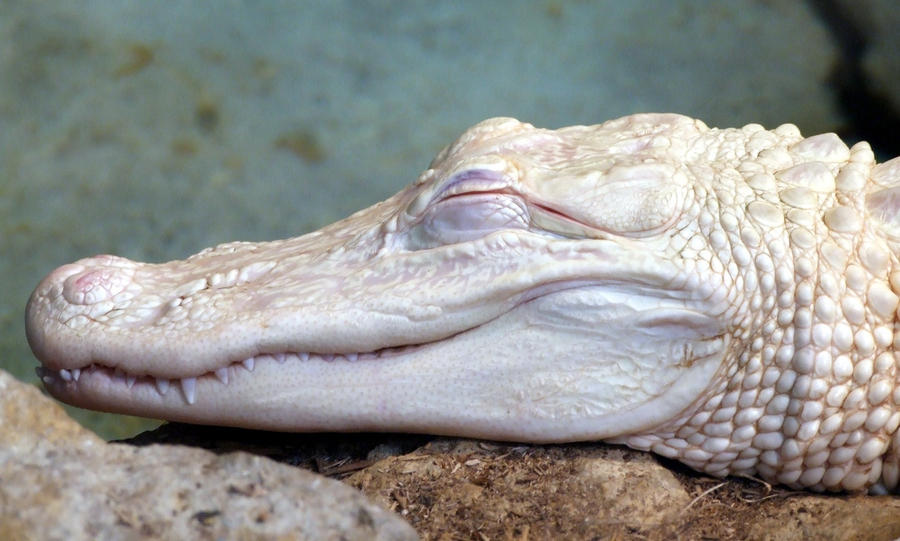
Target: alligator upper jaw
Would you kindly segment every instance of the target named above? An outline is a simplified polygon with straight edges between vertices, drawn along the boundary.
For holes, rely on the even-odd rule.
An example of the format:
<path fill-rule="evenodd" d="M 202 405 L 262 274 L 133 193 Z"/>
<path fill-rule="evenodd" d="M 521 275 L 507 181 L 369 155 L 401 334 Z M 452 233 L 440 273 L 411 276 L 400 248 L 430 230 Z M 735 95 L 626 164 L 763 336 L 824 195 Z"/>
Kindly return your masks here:
<path fill-rule="evenodd" d="M 228 261 L 237 268 L 272 262 L 264 275 L 232 287 L 216 287 L 216 256 L 152 266 L 106 256 L 83 260 L 52 272 L 34 291 L 26 312 L 27 335 L 33 351 L 47 370 L 83 370 L 95 364 L 133 375 L 174 379 L 199 376 L 262 354 L 372 354 L 392 348 L 435 342 L 484 324 L 524 301 L 589 276 L 600 260 L 577 253 L 570 264 L 557 267 L 558 255 L 549 251 L 545 240 L 530 234 L 515 236 L 499 234 L 473 242 L 420 253 L 398 253 L 377 257 L 342 249 L 338 256 L 307 254 L 276 242 L 254 247 L 247 263 L 234 256 Z M 284 243 L 302 244 L 305 236 Z M 511 257 L 508 252 L 523 252 L 525 256 Z M 460 273 L 449 273 L 450 267 L 461 267 Z"/>

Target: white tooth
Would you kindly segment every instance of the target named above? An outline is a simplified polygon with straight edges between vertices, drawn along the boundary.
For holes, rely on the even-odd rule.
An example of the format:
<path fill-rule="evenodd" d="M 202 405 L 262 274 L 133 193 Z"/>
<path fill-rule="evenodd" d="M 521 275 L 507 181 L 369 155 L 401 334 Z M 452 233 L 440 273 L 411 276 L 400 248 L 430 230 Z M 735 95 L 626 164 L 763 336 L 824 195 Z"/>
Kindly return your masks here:
<path fill-rule="evenodd" d="M 274 355 L 275 360 L 279 363 L 284 363 L 286 360 L 286 355 L 283 353 L 279 353 Z"/>
<path fill-rule="evenodd" d="M 308 361 L 309 359 L 309 353 L 307 352 L 302 352 L 298 354 L 298 355 L 301 361 Z"/>
<path fill-rule="evenodd" d="M 42 367 L 36 367 L 35 372 L 42 382 L 48 385 L 52 384 L 56 379 L 53 372 L 46 368 Z"/>
<path fill-rule="evenodd" d="M 215 370 L 215 375 L 222 383 L 227 385 L 229 381 L 228 371 L 228 367 L 223 367 Z"/>
<path fill-rule="evenodd" d="M 170 383 L 168 379 L 160 378 L 155 378 L 155 384 L 158 391 L 161 395 L 165 395 L 169 388 Z"/>
<path fill-rule="evenodd" d="M 81 373 L 81 369 L 73 369 L 71 370 L 73 381 L 78 381 L 80 377 Z"/>
<path fill-rule="evenodd" d="M 67 382 L 71 382 L 72 380 L 71 372 L 69 370 L 65 369 L 60 369 L 59 371 L 59 375 L 61 379 Z"/>
<path fill-rule="evenodd" d="M 129 374 L 130 375 L 126 375 L 126 384 L 129 389 L 133 387 L 133 386 L 136 381 L 137 377 Z"/>
<path fill-rule="evenodd" d="M 182 391 L 186 400 L 188 404 L 195 404 L 196 383 L 197 379 L 194 377 L 190 378 L 184 378 L 180 380 Z"/>
<path fill-rule="evenodd" d="M 255 361 L 254 357 L 251 357 L 246 359 L 241 362 L 245 369 L 251 372 L 254 370 L 255 365 Z"/>
<path fill-rule="evenodd" d="M 356 353 L 349 353 L 344 356 L 350 361 L 357 361 L 358 359 L 358 354 Z"/>

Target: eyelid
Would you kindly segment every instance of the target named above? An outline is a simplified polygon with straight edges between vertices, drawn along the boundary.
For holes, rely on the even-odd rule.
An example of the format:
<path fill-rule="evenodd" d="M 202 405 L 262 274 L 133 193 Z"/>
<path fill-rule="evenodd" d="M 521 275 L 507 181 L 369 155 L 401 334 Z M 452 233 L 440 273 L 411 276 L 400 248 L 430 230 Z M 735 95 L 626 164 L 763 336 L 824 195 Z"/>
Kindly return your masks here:
<path fill-rule="evenodd" d="M 467 169 L 452 176 L 450 180 L 432 197 L 433 203 L 459 194 L 468 193 L 494 191 L 498 191 L 509 187 L 509 181 L 502 172 L 484 169 Z"/>
<path fill-rule="evenodd" d="M 406 214 L 413 217 L 421 214 L 429 205 L 452 196 L 470 192 L 499 191 L 510 187 L 517 181 L 510 171 L 509 164 L 501 159 L 493 163 L 480 156 L 477 166 L 458 167 L 454 173 L 446 175 L 444 180 L 435 183 L 431 187 L 423 189 L 406 208 Z"/>

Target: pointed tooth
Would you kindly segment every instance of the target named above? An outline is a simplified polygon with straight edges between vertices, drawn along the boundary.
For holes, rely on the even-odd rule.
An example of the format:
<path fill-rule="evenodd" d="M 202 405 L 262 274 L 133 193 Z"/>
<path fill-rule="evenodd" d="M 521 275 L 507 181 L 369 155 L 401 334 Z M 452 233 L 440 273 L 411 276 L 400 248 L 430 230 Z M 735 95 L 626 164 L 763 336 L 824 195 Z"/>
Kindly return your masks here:
<path fill-rule="evenodd" d="M 170 380 L 163 378 L 155 378 L 155 385 L 159 393 L 164 396 L 167 392 L 169 388 L 170 384 Z"/>
<path fill-rule="evenodd" d="M 274 355 L 275 360 L 279 363 L 283 364 L 286 360 L 286 354 L 282 353 L 279 353 Z"/>
<path fill-rule="evenodd" d="M 60 378 L 65 381 L 67 382 L 71 382 L 72 380 L 71 372 L 67 369 L 60 369 L 58 373 Z"/>
<path fill-rule="evenodd" d="M 123 384 L 125 381 L 125 372 L 121 369 L 117 367 L 114 371 L 112 379 L 117 384 Z"/>
<path fill-rule="evenodd" d="M 79 380 L 81 373 L 81 369 L 72 369 L 71 371 L 73 380 L 77 382 Z"/>
<path fill-rule="evenodd" d="M 228 371 L 228 367 L 223 367 L 215 370 L 214 373 L 215 375 L 222 383 L 227 385 L 229 381 Z"/>
<path fill-rule="evenodd" d="M 301 361 L 308 361 L 309 359 L 309 353 L 307 352 L 302 352 L 298 354 L 298 355 Z"/>
<path fill-rule="evenodd" d="M 242 361 L 241 363 L 245 369 L 251 372 L 254 370 L 255 364 L 255 359 L 253 356 Z"/>
<path fill-rule="evenodd" d="M 196 397 L 196 382 L 197 380 L 194 376 L 189 378 L 182 378 L 180 381 L 182 390 L 184 397 L 188 404 L 194 404 Z"/>
<path fill-rule="evenodd" d="M 349 353 L 344 356 L 350 361 L 357 361 L 358 359 L 358 354 L 356 353 Z"/>
<path fill-rule="evenodd" d="M 55 373 L 50 370 L 46 368 L 41 366 L 42 367 L 36 367 L 35 371 L 37 375 L 42 382 L 48 385 L 52 384 L 56 380 Z"/>
<path fill-rule="evenodd" d="M 126 374 L 126 384 L 129 389 L 132 388 L 136 381 L 137 377 L 133 375 L 128 374 L 127 376 Z"/>
<path fill-rule="evenodd" d="M 333 361 L 336 355 L 328 353 L 330 354 L 321 354 L 321 357 L 327 362 Z"/>

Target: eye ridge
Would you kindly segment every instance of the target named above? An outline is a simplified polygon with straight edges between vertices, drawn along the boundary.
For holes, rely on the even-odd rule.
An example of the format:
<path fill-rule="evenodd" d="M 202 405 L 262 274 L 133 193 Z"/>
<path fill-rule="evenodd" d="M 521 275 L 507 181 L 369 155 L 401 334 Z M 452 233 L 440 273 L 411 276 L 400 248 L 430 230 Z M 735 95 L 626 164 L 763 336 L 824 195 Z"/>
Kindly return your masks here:
<path fill-rule="evenodd" d="M 472 193 L 488 192 L 498 190 L 509 190 L 511 179 L 503 172 L 480 168 L 475 169 L 467 169 L 451 175 L 450 180 L 438 190 L 432 198 L 432 203 L 457 195 Z"/>

